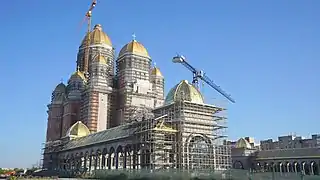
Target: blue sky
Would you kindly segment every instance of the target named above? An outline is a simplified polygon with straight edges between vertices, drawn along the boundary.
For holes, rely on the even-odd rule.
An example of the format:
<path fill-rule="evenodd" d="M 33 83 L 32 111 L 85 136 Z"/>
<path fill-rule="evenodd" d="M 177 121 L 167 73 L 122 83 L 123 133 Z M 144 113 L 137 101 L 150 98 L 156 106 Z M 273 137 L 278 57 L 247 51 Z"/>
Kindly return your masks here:
<path fill-rule="evenodd" d="M 200 1 L 172 0 L 153 1 L 141 0 L 130 1 L 124 0 L 100 0 L 93 14 L 93 24 L 101 23 L 104 30 L 110 37 L 118 54 L 122 46 L 132 39 L 131 34 L 135 32 L 137 40 L 143 43 L 166 78 L 166 92 L 182 79 L 191 80 L 192 74 L 181 65 L 172 63 L 171 58 L 178 52 L 185 55 L 194 66 L 202 69 L 218 84 L 236 99 L 236 104 L 228 104 L 229 130 L 230 139 L 236 139 L 243 136 L 252 136 L 259 140 L 295 132 L 304 136 L 319 132 L 318 128 L 320 103 L 320 84 L 319 80 L 320 64 L 320 26 L 319 22 L 320 12 L 320 0 L 306 0 L 232 1 L 204 0 Z M 3 1 L 0 8 L 1 24 L 0 56 L 2 71 L 2 85 L 0 89 L 1 107 L 0 155 L 0 167 L 29 167 L 40 159 L 41 145 L 44 141 L 47 121 L 46 106 L 50 100 L 51 92 L 62 78 L 66 81 L 75 69 L 77 50 L 84 35 L 85 25 L 80 26 L 84 14 L 90 4 L 90 0 L 58 0 L 52 1 L 30 0 Z M 204 86 L 203 91 L 208 101 L 214 98 L 224 99 L 208 86 Z"/>

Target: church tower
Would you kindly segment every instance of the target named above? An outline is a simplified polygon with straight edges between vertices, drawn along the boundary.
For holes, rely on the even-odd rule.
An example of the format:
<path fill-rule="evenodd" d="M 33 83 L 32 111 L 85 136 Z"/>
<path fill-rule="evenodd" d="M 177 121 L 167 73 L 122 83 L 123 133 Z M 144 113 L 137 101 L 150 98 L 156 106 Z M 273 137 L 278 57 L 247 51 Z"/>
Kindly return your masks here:
<path fill-rule="evenodd" d="M 88 117 L 86 123 L 91 132 L 101 131 L 111 127 L 110 122 L 112 117 L 111 112 L 113 108 L 110 99 L 112 95 L 113 90 L 112 85 L 114 84 L 110 84 L 111 80 L 112 80 L 109 74 L 110 68 L 108 60 L 111 60 L 106 58 L 100 53 L 95 56 L 90 66 L 91 70 L 90 71 L 88 86 L 87 92 L 89 96 L 88 103 L 89 101 Z"/>
<path fill-rule="evenodd" d="M 112 43 L 110 39 L 105 32 L 104 33 L 102 27 L 100 24 L 96 24 L 98 25 L 95 25 L 92 31 L 85 36 L 79 48 L 77 62 L 77 67 L 79 67 L 81 72 L 83 72 L 87 75 L 90 71 L 91 70 L 90 66 L 94 58 L 97 54 L 102 54 L 108 61 L 110 67 L 114 67 L 114 47 L 113 49 Z M 113 76 L 114 74 L 114 68 L 110 68 L 108 73 Z M 85 59 L 87 55 L 88 57 L 88 65 L 86 65 Z M 87 52 L 90 54 L 85 54 Z"/>
<path fill-rule="evenodd" d="M 152 84 L 152 90 L 154 94 L 154 108 L 156 108 L 162 106 L 164 103 L 164 77 L 161 72 L 159 68 L 155 66 L 154 65 L 154 69 L 153 67 L 150 74 L 150 80 Z"/>
<path fill-rule="evenodd" d="M 112 117 L 112 113 L 114 106 L 114 101 L 112 101 L 114 94 L 113 86 L 114 72 L 114 49 L 112 45 L 111 41 L 107 34 L 102 31 L 102 26 L 98 23 L 91 32 L 86 36 L 82 42 L 81 46 L 79 48 L 77 64 L 80 70 L 85 76 L 88 82 L 87 86 L 82 94 L 81 115 L 80 119 L 87 125 L 91 132 L 95 132 L 104 130 L 110 127 L 110 122 Z M 88 57 L 86 60 L 86 56 Z"/>
<path fill-rule="evenodd" d="M 64 104 L 63 124 L 62 127 L 62 136 L 63 138 L 66 134 L 68 129 L 76 122 L 80 120 L 80 114 L 81 98 L 81 94 L 85 87 L 86 81 L 84 74 L 79 70 L 79 66 L 77 70 L 77 71 L 72 74 L 68 82 L 67 89 L 67 100 Z"/>
<path fill-rule="evenodd" d="M 152 108 L 154 104 L 152 97 L 152 86 L 150 82 L 150 78 L 151 58 L 148 53 L 145 47 L 133 37 L 133 40 L 128 43 L 121 49 L 118 57 L 116 63 L 116 69 L 118 84 L 118 94 L 117 98 L 118 103 L 117 110 L 117 123 L 118 125 L 130 122 L 133 115 L 140 108 Z"/>
<path fill-rule="evenodd" d="M 66 86 L 62 83 L 61 83 L 57 85 L 55 89 L 52 93 L 51 102 L 47 107 L 48 107 L 48 112 L 47 110 L 48 116 L 47 128 L 46 141 L 48 142 L 57 140 L 61 138 L 62 120 L 63 122 L 62 118 L 64 113 L 63 103 L 64 104 L 66 100 Z"/>

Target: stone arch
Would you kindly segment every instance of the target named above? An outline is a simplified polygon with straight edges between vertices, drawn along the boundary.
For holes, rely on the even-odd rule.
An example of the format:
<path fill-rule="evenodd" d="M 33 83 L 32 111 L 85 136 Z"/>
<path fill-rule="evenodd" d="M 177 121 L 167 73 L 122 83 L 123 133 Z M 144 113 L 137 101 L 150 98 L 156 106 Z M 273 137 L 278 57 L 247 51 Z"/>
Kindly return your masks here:
<path fill-rule="evenodd" d="M 315 175 L 319 175 L 319 168 L 318 164 L 314 161 L 313 160 L 310 164 L 310 166 L 311 174 Z"/>
<path fill-rule="evenodd" d="M 96 151 L 94 149 L 90 149 L 92 150 L 89 150 L 89 159 L 88 170 L 90 173 L 93 169 L 94 171 L 94 169 L 95 159 L 94 161 L 95 157 L 94 159 L 95 153 Z"/>
<path fill-rule="evenodd" d="M 280 163 L 282 162 L 275 162 L 274 165 L 275 169 L 274 167 L 275 172 L 280 172 Z"/>
<path fill-rule="evenodd" d="M 267 172 L 269 169 L 268 165 L 269 166 L 270 165 L 266 162 L 264 162 L 263 165 L 263 171 Z"/>
<path fill-rule="evenodd" d="M 102 156 L 101 163 L 102 169 L 106 169 L 107 163 L 107 156 L 108 152 L 107 148 L 103 148 L 102 152 Z"/>
<path fill-rule="evenodd" d="M 199 136 L 205 138 L 208 143 L 208 144 L 212 145 L 212 141 L 209 137 L 204 134 L 200 133 L 192 133 L 187 137 L 186 142 L 189 147 L 189 144 L 193 138 Z"/>
<path fill-rule="evenodd" d="M 115 153 L 116 157 L 116 169 L 122 169 L 124 166 L 124 159 L 125 161 L 124 156 L 124 151 L 122 146 L 120 145 L 119 145 L 116 150 L 116 155 Z"/>
<path fill-rule="evenodd" d="M 301 168 L 302 166 L 301 170 L 306 174 L 310 174 L 310 167 L 307 162 L 303 161 L 301 164 Z"/>
<path fill-rule="evenodd" d="M 296 172 L 296 173 L 301 171 L 301 167 L 300 162 L 299 164 L 296 160 L 295 163 L 294 161 L 292 165 L 293 167 L 293 171 Z"/>
<path fill-rule="evenodd" d="M 74 170 L 75 168 L 75 156 L 72 152 L 69 159 L 70 161 L 69 160 L 70 164 L 70 169 Z"/>
<path fill-rule="evenodd" d="M 142 152 L 141 157 L 141 166 L 142 168 L 146 168 L 150 167 L 150 154 L 151 156 L 150 149 L 148 148 L 144 148 L 142 149 L 141 150 L 141 154 Z"/>
<path fill-rule="evenodd" d="M 292 164 L 291 163 L 287 161 L 286 163 L 285 161 L 285 172 L 292 172 Z"/>
<path fill-rule="evenodd" d="M 77 152 L 75 153 L 74 162 L 74 167 L 76 171 L 79 171 L 81 167 L 80 154 L 81 153 Z"/>
<path fill-rule="evenodd" d="M 240 161 L 236 160 L 235 162 L 234 160 L 233 167 L 235 169 L 244 169 L 243 163 Z"/>
<path fill-rule="evenodd" d="M 189 158 L 189 165 L 191 169 L 209 169 L 210 163 L 211 158 L 209 158 L 210 154 L 213 155 L 211 151 L 211 141 L 206 136 L 197 134 L 199 135 L 196 135 L 192 136 L 188 142 L 188 146 Z M 219 159 L 220 156 L 218 156 L 219 152 L 218 152 L 216 157 L 215 158 L 222 161 L 222 159 Z M 220 164 L 222 163 L 217 163 Z"/>
<path fill-rule="evenodd" d="M 64 166 L 67 171 L 70 167 L 70 156 L 68 153 L 65 157 L 65 162 Z"/>
<path fill-rule="evenodd" d="M 132 169 L 133 167 L 133 149 L 131 145 L 126 145 L 124 149 L 125 157 L 126 160 L 125 161 L 124 168 Z"/>
<path fill-rule="evenodd" d="M 84 170 L 85 172 L 89 171 L 91 159 L 90 161 L 90 155 L 89 151 L 86 151 L 84 154 Z"/>
<path fill-rule="evenodd" d="M 79 169 L 80 173 L 82 173 L 86 170 L 83 168 L 85 168 L 84 164 L 85 162 L 84 153 L 82 150 L 79 154 Z"/>
<path fill-rule="evenodd" d="M 257 162 L 255 166 L 255 168 L 257 171 L 261 171 L 262 167 L 261 169 L 262 165 L 260 162 Z"/>
<path fill-rule="evenodd" d="M 279 172 L 283 173 L 284 171 L 285 173 L 285 164 L 282 162 L 280 162 L 278 163 L 279 167 Z"/>
<path fill-rule="evenodd" d="M 102 150 L 101 149 L 97 149 L 95 153 L 94 159 L 94 163 L 95 169 L 101 169 L 102 167 L 101 161 L 102 159 Z"/>
<path fill-rule="evenodd" d="M 276 164 L 273 162 L 271 162 L 270 169 L 272 172 L 276 172 L 277 168 L 276 169 Z"/>
<path fill-rule="evenodd" d="M 116 166 L 115 151 L 114 147 L 111 147 L 109 151 L 109 152 L 108 156 L 109 154 L 108 161 L 108 168 L 111 169 L 115 169 Z"/>

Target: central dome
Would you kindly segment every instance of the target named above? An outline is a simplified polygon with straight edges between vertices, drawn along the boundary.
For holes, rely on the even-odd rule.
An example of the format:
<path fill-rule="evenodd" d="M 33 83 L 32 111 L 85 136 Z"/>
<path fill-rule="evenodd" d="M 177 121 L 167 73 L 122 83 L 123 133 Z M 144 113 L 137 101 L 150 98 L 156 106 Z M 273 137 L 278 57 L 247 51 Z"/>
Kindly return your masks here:
<path fill-rule="evenodd" d="M 112 43 L 110 39 L 107 35 L 107 34 L 103 32 L 102 27 L 100 24 L 96 24 L 98 25 L 95 25 L 93 30 L 89 33 L 90 37 L 90 45 L 93 45 L 104 44 L 108 45 L 112 47 Z M 88 35 L 86 35 L 83 40 L 80 47 L 83 47 L 87 45 L 86 42 L 88 38 Z"/>
<path fill-rule="evenodd" d="M 182 81 L 171 89 L 166 97 L 165 102 L 166 105 L 176 101 L 180 101 L 183 100 L 195 103 L 204 104 L 204 100 L 203 97 L 199 91 L 191 84 L 186 80 L 182 80 Z"/>
<path fill-rule="evenodd" d="M 135 40 L 133 40 L 127 44 L 120 50 L 119 57 L 120 57 L 128 53 L 129 54 L 133 54 L 145 57 L 150 58 L 150 57 L 145 47 L 139 42 Z"/>

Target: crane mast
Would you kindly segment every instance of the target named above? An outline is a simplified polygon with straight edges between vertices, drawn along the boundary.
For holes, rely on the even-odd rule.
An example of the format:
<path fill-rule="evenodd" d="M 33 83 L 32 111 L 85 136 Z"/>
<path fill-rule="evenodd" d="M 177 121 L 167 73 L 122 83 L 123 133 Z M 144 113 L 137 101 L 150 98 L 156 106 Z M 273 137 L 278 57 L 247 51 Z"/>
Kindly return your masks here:
<path fill-rule="evenodd" d="M 83 72 L 87 73 L 88 72 L 89 60 L 89 56 L 90 50 L 89 48 L 91 39 L 90 35 L 91 29 L 91 23 L 92 11 L 95 7 L 97 3 L 97 0 L 92 0 L 91 6 L 90 7 L 86 13 L 85 16 L 86 21 L 87 19 L 87 27 L 86 44 L 84 57 Z"/>
<path fill-rule="evenodd" d="M 173 57 L 172 62 L 175 63 L 179 63 L 183 65 L 193 73 L 193 80 L 192 82 L 195 87 L 199 88 L 199 79 L 201 80 L 210 86 L 218 92 L 223 96 L 229 100 L 230 102 L 235 103 L 235 100 L 228 94 L 220 88 L 221 87 L 217 85 L 202 71 L 200 71 L 195 68 L 187 62 L 185 57 L 181 55 L 176 55 L 178 56 Z"/>

